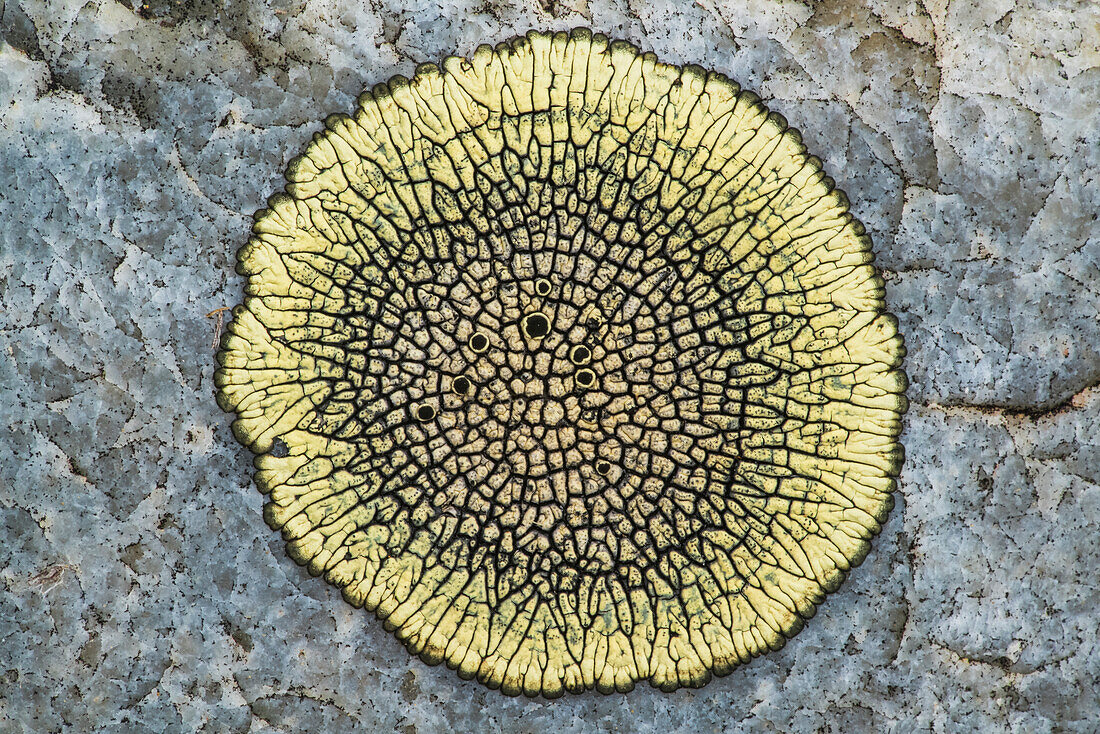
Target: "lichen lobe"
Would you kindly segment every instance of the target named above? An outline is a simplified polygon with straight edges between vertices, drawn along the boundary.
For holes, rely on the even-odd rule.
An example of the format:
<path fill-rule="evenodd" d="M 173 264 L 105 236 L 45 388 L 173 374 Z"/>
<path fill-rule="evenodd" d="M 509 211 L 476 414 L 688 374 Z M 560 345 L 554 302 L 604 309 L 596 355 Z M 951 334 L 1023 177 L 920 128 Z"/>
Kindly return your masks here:
<path fill-rule="evenodd" d="M 903 452 L 898 440 L 905 403 L 904 349 L 861 225 L 786 122 L 722 75 L 666 65 L 624 43 L 576 30 L 570 34 L 535 34 L 383 84 L 361 97 L 354 116 L 335 116 L 289 169 L 286 193 L 273 196 L 239 255 L 238 271 L 249 278 L 244 301 L 227 330 L 216 377 L 221 407 L 236 412 L 235 436 L 257 453 L 255 482 L 269 496 L 265 519 L 284 534 L 291 557 L 342 589 L 348 602 L 373 610 L 415 654 L 508 693 L 551 696 L 588 689 L 627 691 L 643 679 L 665 690 L 698 685 L 786 642 L 863 556 L 889 511 Z"/>

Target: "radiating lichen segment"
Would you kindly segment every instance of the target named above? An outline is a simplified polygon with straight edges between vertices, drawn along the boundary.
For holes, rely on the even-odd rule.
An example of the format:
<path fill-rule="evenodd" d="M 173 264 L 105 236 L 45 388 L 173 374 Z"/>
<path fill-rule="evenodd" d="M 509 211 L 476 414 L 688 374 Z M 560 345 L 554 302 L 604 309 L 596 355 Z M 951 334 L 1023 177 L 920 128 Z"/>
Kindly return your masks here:
<path fill-rule="evenodd" d="M 291 556 L 342 589 L 349 602 L 373 609 L 415 654 L 513 694 L 556 696 L 567 690 L 627 691 L 640 679 L 665 689 L 697 685 L 785 642 L 864 555 L 888 512 L 903 452 L 897 438 L 906 404 L 902 344 L 861 226 L 787 123 L 726 78 L 694 66 L 681 69 L 587 31 L 529 36 L 393 80 L 362 96 L 354 116 L 334 116 L 289 168 L 287 192 L 272 198 L 238 257 L 248 290 L 224 341 L 217 381 L 221 406 L 237 413 L 234 431 L 258 456 L 256 482 L 270 497 L 265 517 L 286 538 Z"/>

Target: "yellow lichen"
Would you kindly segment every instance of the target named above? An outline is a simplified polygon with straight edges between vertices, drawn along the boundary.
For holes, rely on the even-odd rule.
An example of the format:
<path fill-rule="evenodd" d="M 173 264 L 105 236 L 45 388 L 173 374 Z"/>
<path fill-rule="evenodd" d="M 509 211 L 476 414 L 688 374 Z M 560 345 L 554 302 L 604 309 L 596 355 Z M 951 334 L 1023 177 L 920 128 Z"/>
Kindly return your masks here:
<path fill-rule="evenodd" d="M 265 519 L 284 534 L 291 557 L 342 589 L 347 601 L 373 610 L 413 653 L 512 694 L 556 696 L 567 690 L 627 691 L 643 679 L 663 689 L 697 685 L 785 642 L 865 553 L 889 510 L 903 452 L 897 438 L 906 405 L 901 343 L 862 227 L 786 121 L 723 76 L 693 66 L 679 68 L 587 31 L 529 36 L 430 66 L 362 95 L 354 116 L 335 116 L 289 169 L 286 193 L 272 197 L 238 256 L 247 296 L 227 328 L 216 379 L 222 408 L 236 412 L 235 435 L 258 455 L 256 483 L 269 497 Z"/>

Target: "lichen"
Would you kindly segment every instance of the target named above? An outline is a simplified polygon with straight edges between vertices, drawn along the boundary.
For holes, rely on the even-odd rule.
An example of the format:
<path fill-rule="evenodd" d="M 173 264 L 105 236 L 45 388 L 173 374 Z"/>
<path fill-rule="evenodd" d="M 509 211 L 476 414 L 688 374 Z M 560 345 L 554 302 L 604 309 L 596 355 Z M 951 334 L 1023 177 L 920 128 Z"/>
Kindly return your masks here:
<path fill-rule="evenodd" d="M 626 691 L 643 679 L 665 690 L 698 685 L 784 643 L 865 554 L 889 511 L 903 452 L 897 438 L 906 404 L 901 342 L 863 228 L 794 129 L 729 79 L 696 66 L 669 66 L 625 43 L 580 31 L 538 34 L 417 69 L 363 95 L 353 116 L 334 115 L 289 169 L 287 191 L 271 199 L 237 258 L 248 287 L 224 338 L 216 379 L 222 408 L 236 412 L 235 435 L 258 455 L 255 482 L 269 497 L 264 517 L 284 535 L 290 556 L 378 615 L 414 654 L 510 694 L 555 696 L 567 691 Z"/>

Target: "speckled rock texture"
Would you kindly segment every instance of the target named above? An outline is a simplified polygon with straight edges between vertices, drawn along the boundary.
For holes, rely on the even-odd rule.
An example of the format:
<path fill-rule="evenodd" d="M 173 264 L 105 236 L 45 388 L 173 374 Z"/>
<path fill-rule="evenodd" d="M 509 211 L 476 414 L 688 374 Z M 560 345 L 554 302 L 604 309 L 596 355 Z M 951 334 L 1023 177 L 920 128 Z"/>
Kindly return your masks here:
<path fill-rule="evenodd" d="M 141 4 L 8 0 L 0 5 L 0 513 L 0 731 L 418 732 L 755 731 L 1093 731 L 1100 717 L 1097 607 L 1100 597 L 1100 114 L 1100 7 L 1079 2 L 635 2 L 571 0 L 530 3 L 193 2 L 162 0 Z M 628 40 L 674 63 L 694 62 L 726 72 L 787 117 L 838 181 L 871 234 L 907 344 L 911 405 L 902 439 L 908 449 L 895 509 L 867 560 L 789 645 L 697 690 L 571 696 L 556 701 L 512 699 L 412 658 L 381 625 L 294 564 L 263 520 L 248 461 L 212 397 L 217 310 L 239 302 L 243 282 L 232 269 L 255 212 L 282 184 L 282 171 L 328 112 L 350 110 L 359 91 L 422 63 L 537 28 L 569 29 L 580 24 Z"/>

